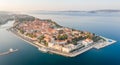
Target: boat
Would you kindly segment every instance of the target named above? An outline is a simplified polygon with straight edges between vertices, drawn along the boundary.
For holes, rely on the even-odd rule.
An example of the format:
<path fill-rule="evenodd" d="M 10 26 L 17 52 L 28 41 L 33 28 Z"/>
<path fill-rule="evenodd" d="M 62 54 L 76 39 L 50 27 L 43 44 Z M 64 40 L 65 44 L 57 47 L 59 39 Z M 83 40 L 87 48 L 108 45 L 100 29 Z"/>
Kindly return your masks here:
<path fill-rule="evenodd" d="M 11 48 L 7 51 L 2 53 L 0 53 L 0 57 L 1 55 L 5 55 L 18 51 L 18 49 L 15 49 L 15 50 Z"/>
<path fill-rule="evenodd" d="M 49 51 L 45 48 L 41 47 L 40 49 L 40 47 L 37 49 L 43 52 L 47 52 Z"/>
<path fill-rule="evenodd" d="M 14 52 L 19 50 L 17 49 L 15 49 L 15 50 L 11 48 L 10 47 L 9 52 Z"/>

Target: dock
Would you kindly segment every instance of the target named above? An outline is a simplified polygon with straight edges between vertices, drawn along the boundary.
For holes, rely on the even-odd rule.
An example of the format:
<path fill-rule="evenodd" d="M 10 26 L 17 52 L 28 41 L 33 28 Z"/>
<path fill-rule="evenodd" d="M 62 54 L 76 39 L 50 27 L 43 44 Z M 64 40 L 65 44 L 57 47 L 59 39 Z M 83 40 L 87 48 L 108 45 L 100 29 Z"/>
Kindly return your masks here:
<path fill-rule="evenodd" d="M 115 40 L 110 39 L 103 37 L 101 38 L 103 38 L 107 41 L 106 42 L 98 43 L 98 44 L 94 46 L 94 48 L 99 49 L 103 48 L 116 42 Z"/>

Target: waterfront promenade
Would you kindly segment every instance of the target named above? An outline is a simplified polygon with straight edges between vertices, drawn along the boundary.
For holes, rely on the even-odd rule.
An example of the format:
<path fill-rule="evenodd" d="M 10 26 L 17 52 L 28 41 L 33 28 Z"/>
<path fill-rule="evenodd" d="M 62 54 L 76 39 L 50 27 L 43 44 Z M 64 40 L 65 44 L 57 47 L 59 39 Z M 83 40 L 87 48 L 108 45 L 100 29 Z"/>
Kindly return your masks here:
<path fill-rule="evenodd" d="M 94 48 L 99 49 L 103 48 L 116 42 L 115 40 L 110 39 L 100 36 L 106 40 L 106 42 L 99 42 L 96 46 L 95 44 Z"/>
<path fill-rule="evenodd" d="M 0 53 L 0 56 L 5 55 L 18 51 L 18 49 L 14 50 L 9 50 L 5 52 Z"/>
<path fill-rule="evenodd" d="M 6 52 L 0 53 L 0 57 L 2 55 L 4 55 L 11 53 L 8 51 Z"/>

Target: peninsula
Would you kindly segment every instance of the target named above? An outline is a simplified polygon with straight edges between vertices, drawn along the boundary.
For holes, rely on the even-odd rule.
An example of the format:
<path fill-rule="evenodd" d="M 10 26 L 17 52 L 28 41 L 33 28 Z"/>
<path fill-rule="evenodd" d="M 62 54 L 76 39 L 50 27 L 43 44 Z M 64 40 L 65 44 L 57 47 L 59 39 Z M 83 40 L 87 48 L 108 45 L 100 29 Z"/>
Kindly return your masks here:
<path fill-rule="evenodd" d="M 117 41 L 100 36 L 96 35 L 96 34 L 84 31 L 82 31 L 66 27 L 61 26 L 55 22 L 51 20 L 47 19 L 40 19 L 36 18 L 32 21 L 24 21 L 20 22 L 19 20 L 15 20 L 15 22 L 13 26 L 14 27 L 9 28 L 9 32 L 10 31 L 16 35 L 20 38 L 24 40 L 37 47 L 40 51 L 53 53 L 69 57 L 74 57 L 80 54 L 93 48 L 99 49 L 116 42 Z"/>

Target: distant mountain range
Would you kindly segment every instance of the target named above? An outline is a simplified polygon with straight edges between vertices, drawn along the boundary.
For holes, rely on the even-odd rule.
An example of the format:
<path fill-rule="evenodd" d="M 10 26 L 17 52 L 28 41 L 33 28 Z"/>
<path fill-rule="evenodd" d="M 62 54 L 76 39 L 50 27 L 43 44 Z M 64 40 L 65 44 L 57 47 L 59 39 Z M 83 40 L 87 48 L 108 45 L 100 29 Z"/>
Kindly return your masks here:
<path fill-rule="evenodd" d="M 12 20 L 24 21 L 28 21 L 31 20 L 29 21 L 36 19 L 32 16 L 31 16 L 23 14 L 15 14 L 12 12 L 0 11 L 0 25 L 4 24 L 9 21 Z"/>
<path fill-rule="evenodd" d="M 79 11 L 75 10 L 73 11 L 74 10 L 62 11 L 51 11 L 39 10 L 31 11 L 27 11 L 27 13 L 34 14 L 48 15 L 63 15 L 76 16 L 117 16 L 115 15 L 120 16 L 120 10 L 112 10 L 108 9 L 106 10 L 99 10 L 85 11 Z"/>
<path fill-rule="evenodd" d="M 4 14 L 9 13 L 11 12 L 5 11 L 0 11 L 0 14 Z"/>
<path fill-rule="evenodd" d="M 59 12 L 64 13 L 62 12 L 66 13 L 70 13 L 68 12 L 73 13 L 71 12 L 76 13 L 119 13 L 120 11 L 120 10 L 108 9 L 104 9 L 102 10 L 98 10 L 84 11 L 76 10 L 72 10 L 58 11 L 54 11 L 40 10 L 35 10 L 27 11 L 25 12 L 32 13 L 47 13 L 45 14 L 49 13 L 47 14 L 52 13 L 61 13 Z M 14 14 L 15 13 L 16 14 L 16 12 L 4 11 L 0 11 L 0 14 Z M 21 13 L 22 12 L 17 12 L 17 13 Z"/>
<path fill-rule="evenodd" d="M 39 10 L 31 11 L 27 11 L 27 13 L 38 14 L 50 15 L 48 14 L 53 15 L 64 15 L 77 16 L 117 16 L 115 15 L 120 16 L 120 10 L 116 10 L 108 9 L 106 10 L 99 10 L 85 11 L 78 11 L 74 10 L 73 12 L 73 10 L 65 11 L 51 11 Z M 13 20 L 15 18 L 21 20 L 30 20 L 28 19 L 33 20 L 34 18 L 34 17 L 23 14 L 16 14 L 16 12 L 2 11 L 0 11 L 0 25 L 3 24 L 4 24 L 9 20 Z"/>
<path fill-rule="evenodd" d="M 76 11 L 70 10 L 68 11 L 59 11 L 62 12 L 92 12 L 90 13 L 99 12 L 120 12 L 120 10 L 97 10 L 85 11 Z"/>
<path fill-rule="evenodd" d="M 60 11 L 51 11 L 41 10 L 29 11 L 27 12 L 84 12 L 91 13 L 104 12 L 120 12 L 120 10 L 114 10 L 110 9 L 106 9 L 104 10 L 94 10 L 88 11 L 84 11 L 72 10 Z"/>
<path fill-rule="evenodd" d="M 96 10 L 93 12 L 120 12 L 120 10 Z"/>

